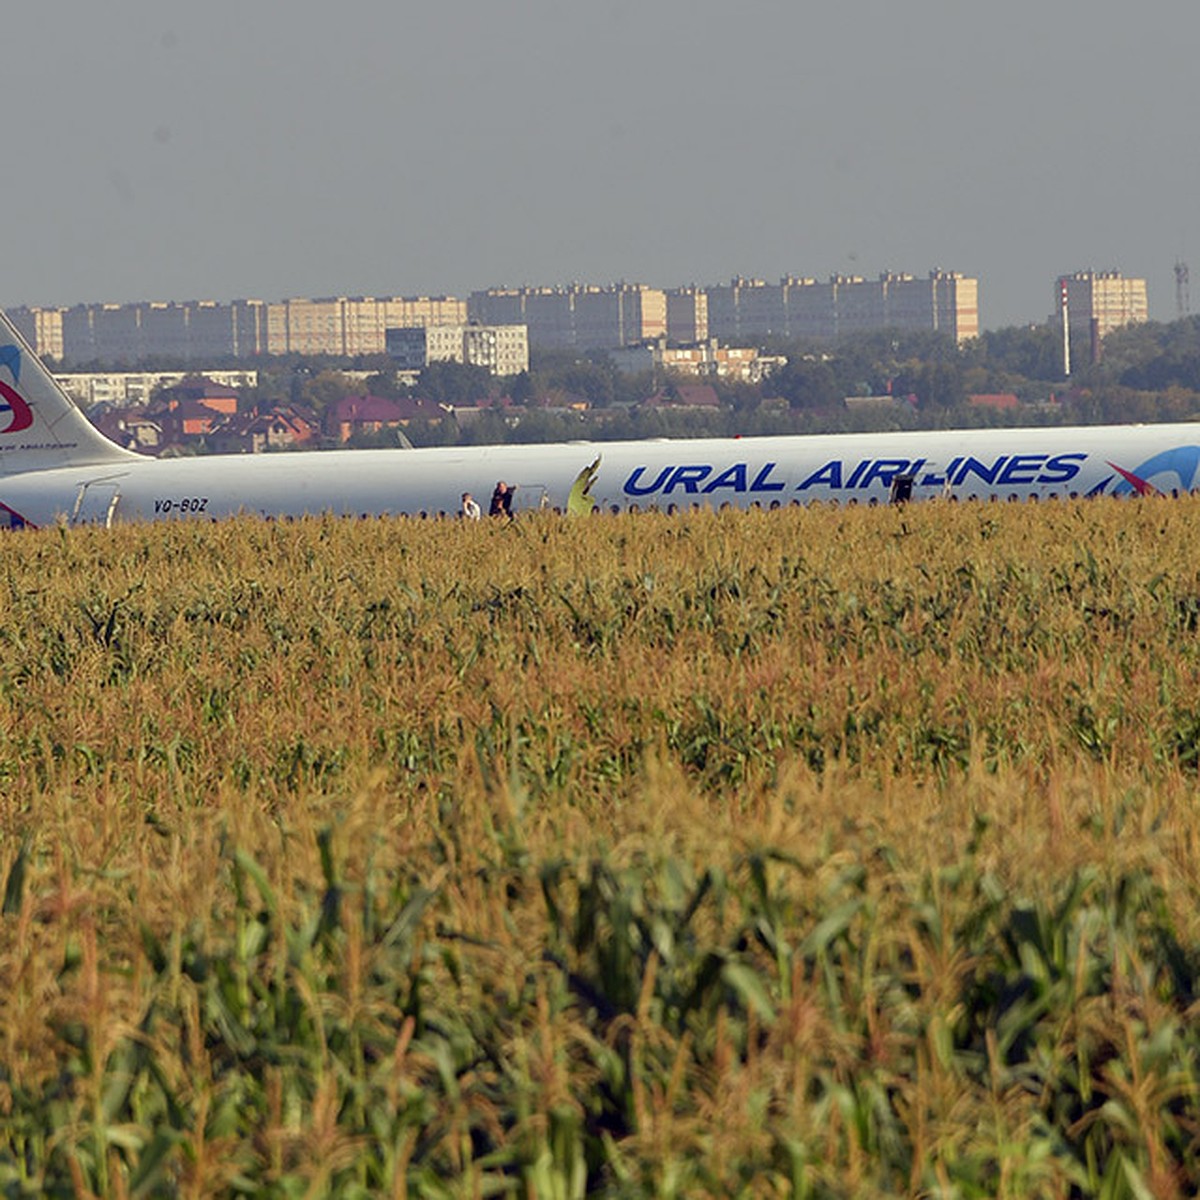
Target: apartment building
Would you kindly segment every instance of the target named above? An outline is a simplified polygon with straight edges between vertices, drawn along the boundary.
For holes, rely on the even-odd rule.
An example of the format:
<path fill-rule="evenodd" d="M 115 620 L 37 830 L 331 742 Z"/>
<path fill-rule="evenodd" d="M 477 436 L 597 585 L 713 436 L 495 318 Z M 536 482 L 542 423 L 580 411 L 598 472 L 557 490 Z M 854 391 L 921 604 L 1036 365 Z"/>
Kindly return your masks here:
<path fill-rule="evenodd" d="M 804 277 L 784 277 L 777 285 L 736 276 L 729 284 L 708 288 L 708 324 L 710 335 L 732 341 L 776 336 L 827 340 L 883 328 L 942 331 L 961 342 L 979 335 L 978 281 L 958 273 L 934 270 L 925 278 L 888 272 L 871 281 L 861 276 L 835 274 L 823 283 Z"/>
<path fill-rule="evenodd" d="M 1056 283 L 1055 308 L 1059 309 L 1065 289 L 1070 333 L 1074 354 L 1088 353 L 1093 362 L 1099 359 L 1101 341 L 1110 332 L 1125 325 L 1146 322 L 1148 318 L 1146 279 L 1126 278 L 1117 270 L 1100 271 L 1087 270 L 1060 277 Z"/>
<path fill-rule="evenodd" d="M 691 344 L 707 341 L 709 334 L 708 311 L 708 295 L 705 289 L 693 285 L 669 290 L 665 293 L 666 309 L 666 335 L 669 342 L 675 344 Z"/>
<path fill-rule="evenodd" d="M 750 336 L 759 337 L 773 332 L 782 336 L 786 335 L 786 325 L 783 312 L 781 288 L 761 280 L 737 276 L 726 285 L 718 285 L 707 288 L 708 327 L 710 336 L 728 342 L 736 342 Z"/>
<path fill-rule="evenodd" d="M 70 364 L 90 362 L 136 362 L 152 356 L 205 363 L 225 358 L 246 358 L 264 354 L 299 354 L 349 356 L 385 353 L 385 329 L 400 326 L 465 325 L 466 303 L 448 296 L 427 297 L 342 297 L 287 300 L 271 303 L 258 300 L 165 302 L 78 305 L 68 308 L 14 308 L 8 313 L 38 354 Z"/>
<path fill-rule="evenodd" d="M 401 327 L 432 327 L 442 325 L 463 325 L 466 321 L 466 303 L 449 296 L 429 297 L 337 297 L 313 299 L 297 298 L 267 304 L 267 353 L 274 355 L 294 354 L 307 355 L 323 354 L 344 357 L 386 353 L 386 329 Z"/>
<path fill-rule="evenodd" d="M 9 313 L 38 353 L 68 364 L 133 362 L 156 356 L 205 364 L 222 359 L 291 354 L 347 357 L 385 353 L 388 329 L 526 328 L 528 344 L 545 349 L 604 350 L 667 339 L 676 344 L 699 344 L 713 337 L 730 344 L 774 336 L 826 339 L 884 327 L 942 330 L 961 342 L 979 334 L 978 280 L 954 272 L 932 271 L 924 278 L 886 273 L 873 280 L 836 274 L 827 281 L 788 276 L 775 283 L 737 276 L 726 285 L 665 290 L 638 284 L 548 286 L 489 289 L 472 293 L 466 302 L 450 296 L 293 298 L 271 303 L 259 300 L 163 302 L 14 309 Z M 1096 319 L 1099 337 L 1116 325 L 1146 318 L 1145 282 L 1089 272 L 1069 277 L 1072 311 L 1082 324 Z M 495 354 L 522 354 L 514 342 L 496 342 Z M 511 373 L 508 359 L 496 361 L 500 373 Z M 477 335 L 477 355 L 490 353 Z M 449 344 L 457 345 L 458 334 L 448 334 Z"/>
<path fill-rule="evenodd" d="M 958 344 L 978 337 L 981 333 L 978 279 L 957 272 L 936 270 L 930 273 L 929 278 L 934 283 L 936 303 L 935 318 L 935 328 L 951 335 Z"/>
<path fill-rule="evenodd" d="M 20 307 L 7 310 L 7 314 L 27 342 L 40 356 L 58 361 L 63 360 L 63 333 L 62 310 L 58 308 L 39 308 Z"/>
<path fill-rule="evenodd" d="M 86 409 L 99 404 L 104 404 L 122 408 L 148 404 L 155 392 L 182 384 L 189 376 L 181 371 L 164 372 L 70 372 L 56 373 L 55 378 L 67 393 Z M 259 375 L 257 370 L 205 370 L 204 378 L 214 384 L 230 389 L 239 390 L 257 387 Z"/>
<path fill-rule="evenodd" d="M 717 378 L 732 381 L 756 383 L 786 364 L 787 359 L 780 356 L 764 356 L 754 347 L 722 346 L 715 337 L 690 346 L 674 347 L 669 345 L 665 336 L 655 343 L 624 348 L 609 352 L 614 364 L 622 373 L 663 372 L 682 377 Z"/>
<path fill-rule="evenodd" d="M 529 348 L 527 327 L 523 325 L 509 326 L 467 326 L 462 333 L 463 361 L 468 364 L 486 368 L 493 376 L 506 377 L 520 374 L 529 370 Z"/>
<path fill-rule="evenodd" d="M 13 308 L 8 314 L 39 355 L 70 365 L 96 361 L 133 363 L 151 357 L 165 357 L 205 363 L 224 358 L 248 357 L 265 352 L 265 307 L 261 301 L 236 301 L 226 304 L 203 302 L 76 305 L 69 308 Z"/>
<path fill-rule="evenodd" d="M 667 328 L 667 301 L 665 291 L 636 283 L 607 286 L 534 287 L 517 289 L 502 288 L 473 292 L 468 299 L 469 320 L 484 325 L 519 323 L 527 326 L 529 343 L 545 349 L 610 349 L 664 336 Z"/>
<path fill-rule="evenodd" d="M 868 281 L 862 277 L 837 275 L 830 279 L 834 301 L 834 319 L 838 337 L 863 333 L 887 327 L 890 314 L 887 305 L 887 285 L 884 277 L 877 281 Z"/>
<path fill-rule="evenodd" d="M 529 352 L 527 331 L 524 325 L 432 325 L 388 328 L 385 341 L 387 351 L 401 371 L 419 371 L 431 363 L 450 361 L 486 368 L 493 376 L 513 376 L 529 369 Z"/>
<path fill-rule="evenodd" d="M 834 278 L 827 282 L 820 282 L 812 277 L 783 277 L 780 284 L 788 337 L 830 341 L 837 337 L 837 285 Z"/>

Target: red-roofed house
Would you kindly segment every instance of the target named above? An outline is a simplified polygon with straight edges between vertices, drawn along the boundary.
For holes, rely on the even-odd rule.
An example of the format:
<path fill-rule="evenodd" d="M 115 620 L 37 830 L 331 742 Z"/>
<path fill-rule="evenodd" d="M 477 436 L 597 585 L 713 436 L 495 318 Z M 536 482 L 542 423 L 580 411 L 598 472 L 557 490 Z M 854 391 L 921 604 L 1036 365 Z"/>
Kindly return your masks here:
<path fill-rule="evenodd" d="M 237 413 L 238 393 L 233 389 L 200 378 L 184 381 L 168 389 L 164 389 L 147 409 L 146 416 L 161 425 L 163 444 L 180 442 L 188 439 L 207 436 L 224 420 Z"/>
<path fill-rule="evenodd" d="M 673 385 L 673 393 L 663 390 L 644 400 L 644 406 L 654 408 L 690 408 L 719 409 L 720 403 L 717 394 L 712 385 L 705 383 L 692 383 L 678 382 Z"/>
<path fill-rule="evenodd" d="M 157 412 L 165 408 L 170 409 L 187 402 L 200 403 L 219 413 L 231 415 L 237 412 L 239 393 L 234 389 L 220 385 L 203 378 L 185 380 L 160 392 L 156 398 L 152 407 Z"/>
<path fill-rule="evenodd" d="M 445 414 L 442 408 L 433 402 L 421 398 L 405 397 L 394 400 L 383 397 L 369 396 L 346 396 L 329 410 L 326 425 L 327 433 L 341 442 L 347 442 L 355 433 L 374 433 L 386 428 L 406 425 L 413 420 L 423 418 L 433 421 L 440 421 Z"/>
<path fill-rule="evenodd" d="M 319 434 L 319 427 L 314 418 L 290 406 L 274 408 L 264 413 L 248 414 L 231 418 L 215 431 L 213 439 L 215 447 L 222 452 L 259 453 L 267 450 L 286 449 L 308 444 Z"/>
<path fill-rule="evenodd" d="M 355 433 L 376 432 L 384 428 L 397 426 L 401 423 L 402 415 L 398 405 L 392 400 L 383 397 L 350 395 L 344 397 L 330 408 L 326 420 L 326 432 L 341 442 L 347 442 Z"/>
<path fill-rule="evenodd" d="M 156 420 L 162 429 L 164 442 L 172 443 L 207 435 L 230 415 L 200 401 L 187 399 L 172 402 L 169 407 L 155 406 L 146 414 Z"/>

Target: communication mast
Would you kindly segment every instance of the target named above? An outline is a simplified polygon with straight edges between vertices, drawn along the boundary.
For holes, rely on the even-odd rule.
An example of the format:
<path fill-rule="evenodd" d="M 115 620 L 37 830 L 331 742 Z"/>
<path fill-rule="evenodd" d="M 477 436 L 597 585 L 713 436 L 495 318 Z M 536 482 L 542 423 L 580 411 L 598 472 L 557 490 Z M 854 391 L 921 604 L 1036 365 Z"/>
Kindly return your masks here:
<path fill-rule="evenodd" d="M 1189 272 L 1187 263 L 1179 259 L 1175 264 L 1174 269 L 1176 288 L 1177 316 L 1181 319 L 1190 315 Z"/>

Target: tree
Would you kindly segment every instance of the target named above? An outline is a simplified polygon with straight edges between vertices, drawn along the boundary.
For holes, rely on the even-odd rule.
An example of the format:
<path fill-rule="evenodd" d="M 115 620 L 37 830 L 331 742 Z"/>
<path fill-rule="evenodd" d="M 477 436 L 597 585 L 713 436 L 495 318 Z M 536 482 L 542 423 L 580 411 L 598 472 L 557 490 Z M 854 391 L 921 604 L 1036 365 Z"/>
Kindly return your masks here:
<path fill-rule="evenodd" d="M 933 361 L 922 362 L 916 361 L 908 364 L 894 377 L 893 393 L 900 396 L 914 394 L 921 408 L 949 408 L 963 404 L 966 400 L 962 368 L 956 363 Z"/>
<path fill-rule="evenodd" d="M 475 405 L 480 399 L 493 393 L 493 379 L 485 367 L 445 361 L 428 364 L 420 373 L 417 386 L 418 393 L 424 398 L 440 404 L 463 406 Z"/>
<path fill-rule="evenodd" d="M 809 357 L 790 359 L 783 368 L 771 377 L 770 386 L 773 391 L 787 400 L 792 409 L 825 409 L 833 407 L 842 400 L 843 394 L 834 370 L 826 360 Z"/>
<path fill-rule="evenodd" d="M 609 361 L 602 364 L 581 358 L 573 363 L 562 375 L 561 386 L 573 394 L 583 396 L 592 407 L 609 407 L 614 401 L 616 389 L 615 381 L 616 369 Z"/>
<path fill-rule="evenodd" d="M 969 365 L 1040 381 L 1057 381 L 1062 379 L 1062 351 L 1061 332 L 1054 325 L 1024 326 L 985 332 L 964 350 L 965 360 Z"/>
<path fill-rule="evenodd" d="M 507 392 L 514 404 L 523 405 L 527 404 L 534 395 L 534 387 L 532 378 L 528 371 L 522 371 L 521 373 L 506 380 Z"/>

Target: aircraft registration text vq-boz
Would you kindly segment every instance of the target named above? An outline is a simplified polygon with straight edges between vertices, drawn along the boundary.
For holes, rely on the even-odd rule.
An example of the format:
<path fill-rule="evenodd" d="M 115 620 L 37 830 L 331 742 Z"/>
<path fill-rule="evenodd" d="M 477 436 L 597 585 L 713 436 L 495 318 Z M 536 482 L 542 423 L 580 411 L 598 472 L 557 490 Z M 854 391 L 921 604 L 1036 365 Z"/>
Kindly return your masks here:
<path fill-rule="evenodd" d="M 976 430 L 410 449 L 314 451 L 262 456 L 225 455 L 155 460 L 118 447 L 94 428 L 49 374 L 5 315 L 0 314 L 0 523 L 14 529 L 62 522 L 111 524 L 117 521 L 211 520 L 243 513 L 274 517 L 329 513 L 346 516 L 456 513 L 464 491 L 486 500 L 499 480 L 515 486 L 516 508 L 550 508 L 573 514 L 655 508 L 779 506 L 817 501 L 886 502 L 900 480 L 912 498 L 1016 499 L 1185 492 L 1196 486 L 1200 455 L 1200 425 L 1180 424 Z"/>

